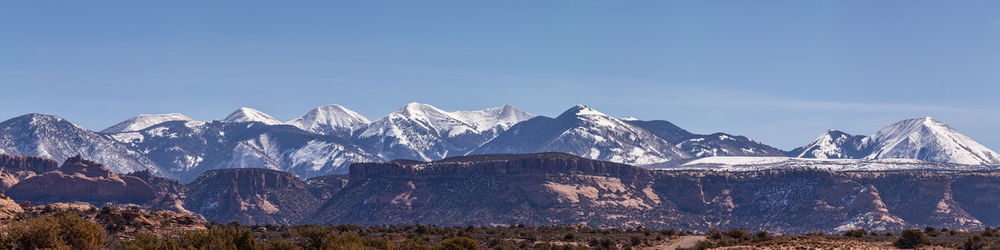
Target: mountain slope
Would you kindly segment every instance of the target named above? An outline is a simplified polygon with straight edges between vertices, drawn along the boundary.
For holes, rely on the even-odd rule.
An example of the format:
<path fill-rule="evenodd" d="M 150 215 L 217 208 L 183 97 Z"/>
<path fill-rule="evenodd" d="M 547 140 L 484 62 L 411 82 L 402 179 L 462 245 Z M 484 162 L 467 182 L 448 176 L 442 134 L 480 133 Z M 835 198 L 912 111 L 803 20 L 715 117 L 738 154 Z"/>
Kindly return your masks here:
<path fill-rule="evenodd" d="M 350 163 L 377 161 L 381 159 L 366 152 L 349 141 L 339 137 L 311 133 L 290 125 L 269 125 L 261 123 L 237 123 L 216 121 L 205 123 L 175 121 L 162 123 L 140 131 L 115 134 L 111 136 L 147 154 L 153 160 L 178 177 L 183 182 L 191 181 L 203 172 L 211 169 L 228 168 L 263 168 L 287 171 L 304 178 L 337 173 L 345 173 Z"/>
<path fill-rule="evenodd" d="M 828 131 L 820 136 L 808 145 L 791 151 L 788 155 L 803 158 L 844 159 L 912 159 L 933 162 L 939 162 L 972 165 L 995 165 L 1000 164 L 1000 155 L 947 125 L 930 117 L 905 120 L 886 126 L 873 135 L 868 137 L 851 135 L 835 130 Z"/>
<path fill-rule="evenodd" d="M 185 115 L 178 113 L 170 113 L 168 114 L 143 114 L 133 117 L 100 131 L 102 133 L 115 133 L 137 131 L 163 122 L 172 121 L 193 121 L 193 119 Z"/>
<path fill-rule="evenodd" d="M 851 135 L 841 131 L 833 130 L 829 130 L 815 139 L 809 144 L 803 147 L 797 148 L 789 152 L 788 156 L 803 158 L 834 159 L 857 159 L 864 158 L 869 153 L 863 144 L 866 142 L 865 136 L 855 135 Z"/>
<path fill-rule="evenodd" d="M 773 147 L 760 143 L 743 136 L 732 135 L 724 133 L 715 133 L 707 135 L 695 134 L 687 131 L 667 121 L 656 120 L 652 121 L 626 120 L 627 123 L 644 128 L 656 135 L 674 144 L 682 150 L 695 157 L 726 156 L 780 156 L 784 155 L 782 151 Z"/>
<path fill-rule="evenodd" d="M 287 124 L 295 126 L 307 131 L 320 134 L 333 135 L 344 137 L 349 137 L 356 131 L 364 129 L 371 121 L 360 114 L 336 104 L 332 104 L 314 108 L 304 115 L 287 122 Z"/>
<path fill-rule="evenodd" d="M 270 125 L 278 124 L 282 124 L 282 122 L 267 114 L 261 111 L 252 108 L 242 107 L 227 116 L 221 121 L 232 122 L 259 122 Z"/>
<path fill-rule="evenodd" d="M 468 111 L 448 112 L 426 104 L 416 103 L 409 103 L 394 112 L 371 123 L 365 131 L 356 136 L 356 140 L 360 145 L 364 145 L 369 151 L 389 160 L 396 159 L 434 160 L 457 155 L 464 155 L 497 136 L 499 131 L 530 116 L 526 113 L 511 106 L 507 106 L 477 111 Z"/>
<path fill-rule="evenodd" d="M 978 165 L 1000 164 L 1000 155 L 945 124 L 929 117 L 905 120 L 895 123 L 884 128 L 872 136 L 867 142 L 866 146 L 870 147 L 871 152 L 865 159 L 880 159 L 897 158 L 916 159 L 930 161 Z"/>
<path fill-rule="evenodd" d="M 511 105 L 504 105 L 504 106 L 475 111 L 455 111 L 451 113 L 463 121 L 473 126 L 478 132 L 489 132 L 495 135 L 522 121 L 528 120 L 534 116 Z"/>
<path fill-rule="evenodd" d="M 27 114 L 0 123 L 0 154 L 31 155 L 44 157 L 62 161 L 76 155 L 80 155 L 87 159 L 91 159 L 118 173 L 125 173 L 146 170 L 159 174 L 167 174 L 162 171 L 159 166 L 140 152 L 133 150 L 126 145 L 104 135 L 99 134 L 55 116 L 38 114 Z"/>
<path fill-rule="evenodd" d="M 577 105 L 555 118 L 537 117 L 513 126 L 496 138 L 471 153 L 474 154 L 496 154 L 550 152 L 564 152 L 588 158 L 622 163 L 643 165 L 691 157 L 667 141 L 640 127 L 632 125 L 582 105 Z"/>

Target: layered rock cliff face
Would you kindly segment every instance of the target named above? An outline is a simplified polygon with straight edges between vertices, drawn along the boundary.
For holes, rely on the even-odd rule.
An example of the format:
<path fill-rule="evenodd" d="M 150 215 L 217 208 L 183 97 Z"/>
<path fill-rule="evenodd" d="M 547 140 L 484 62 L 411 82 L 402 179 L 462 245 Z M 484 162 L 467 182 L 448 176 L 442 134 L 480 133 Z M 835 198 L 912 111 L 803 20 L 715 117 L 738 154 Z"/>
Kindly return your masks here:
<path fill-rule="evenodd" d="M 58 162 L 53 160 L 34 156 L 16 156 L 0 154 L 0 191 L 1 193 L 20 181 L 42 173 L 54 170 L 58 168 Z"/>
<path fill-rule="evenodd" d="M 79 155 L 66 160 L 61 167 L 20 181 L 7 190 L 7 194 L 17 201 L 30 201 L 36 203 L 43 203 L 65 201 L 81 201 L 97 203 L 106 202 L 115 202 L 124 203 L 129 202 L 142 203 L 155 199 L 155 193 L 151 187 L 139 178 L 128 176 L 119 176 L 102 165 L 95 162 L 82 159 Z"/>
<path fill-rule="evenodd" d="M 622 164 L 589 160 L 565 154 L 531 154 L 526 155 L 458 157 L 431 163 L 407 162 L 395 162 L 384 164 L 356 164 L 352 166 L 349 185 L 322 206 L 309 222 L 322 223 L 475 225 L 515 224 L 590 224 L 596 226 L 633 226 L 641 224 L 644 213 L 658 209 L 657 196 L 650 188 L 652 181 L 651 171 Z"/>
<path fill-rule="evenodd" d="M 188 192 L 184 202 L 186 208 L 202 215 L 208 220 L 221 222 L 238 221 L 245 223 L 260 224 L 292 224 L 303 221 L 306 217 L 314 212 L 319 203 L 319 199 L 312 195 L 304 182 L 290 173 L 265 169 L 219 169 L 206 172 L 192 183 L 187 185 Z"/>
<path fill-rule="evenodd" d="M 805 169 L 746 172 L 653 171 L 621 164 L 589 160 L 563 154 L 532 154 L 528 155 L 480 156 L 452 158 L 432 163 L 401 161 L 382 164 L 356 164 L 352 166 L 349 185 L 324 204 L 310 222 L 316 223 L 476 225 L 517 224 L 585 224 L 596 227 L 628 227 L 641 225 L 648 228 L 677 228 L 703 230 L 743 227 L 782 233 L 801 233 L 814 230 L 837 231 L 858 228 L 879 231 L 897 231 L 904 228 L 943 227 L 955 229 L 976 229 L 1000 224 L 1000 178 L 997 173 L 835 172 Z"/>
<path fill-rule="evenodd" d="M 149 193 L 154 197 L 136 202 L 154 210 L 159 208 L 198 214 L 211 221 L 265 224 L 352 224 L 371 225 L 394 224 L 483 225 L 527 224 L 531 225 L 584 224 L 594 227 L 628 228 L 638 226 L 702 231 L 743 227 L 780 233 L 802 233 L 815 230 L 838 231 L 860 228 L 882 232 L 927 227 L 972 230 L 1000 224 L 1000 172 L 838 172 L 810 169 L 792 169 L 737 172 L 689 171 L 655 171 L 623 164 L 591 160 L 560 153 L 464 156 L 432 162 L 399 161 L 377 164 L 353 164 L 349 175 L 320 176 L 304 181 L 286 172 L 263 169 L 225 169 L 208 171 L 191 184 L 183 185 L 174 180 L 154 176 L 146 171 L 121 176 L 112 175 L 95 163 L 71 158 L 62 168 L 29 178 L 14 186 L 9 194 L 17 200 L 65 201 L 94 199 L 93 194 L 104 194 L 99 198 L 119 203 L 136 196 L 107 196 L 132 192 Z M 34 190 L 35 196 L 22 196 L 28 190 Z M 104 183 L 127 183 L 121 187 Z"/>

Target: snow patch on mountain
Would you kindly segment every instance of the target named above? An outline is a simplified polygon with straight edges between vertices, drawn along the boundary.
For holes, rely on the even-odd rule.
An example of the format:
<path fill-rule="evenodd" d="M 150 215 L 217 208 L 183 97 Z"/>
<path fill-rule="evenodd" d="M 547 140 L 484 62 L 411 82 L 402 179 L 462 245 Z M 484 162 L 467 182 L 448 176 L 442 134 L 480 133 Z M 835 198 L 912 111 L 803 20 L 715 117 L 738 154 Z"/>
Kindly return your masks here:
<path fill-rule="evenodd" d="M 475 130 L 479 132 L 484 132 L 492 130 L 498 131 L 502 131 L 507 129 L 519 122 L 530 119 L 534 116 L 511 105 L 504 105 L 504 106 L 475 111 L 456 111 L 452 112 L 453 115 L 467 124 L 472 125 Z"/>
<path fill-rule="evenodd" d="M 863 136 L 858 136 L 852 135 L 836 130 L 829 130 L 815 139 L 807 146 L 793 150 L 792 154 L 797 157 L 802 158 L 837 159 L 853 159 L 862 158 L 868 153 L 864 151 L 863 145 L 868 139 Z"/>
<path fill-rule="evenodd" d="M 333 104 L 314 108 L 304 115 L 286 123 L 314 133 L 334 135 L 347 137 L 356 131 L 363 130 L 372 122 L 362 115 L 356 112 L 339 105 Z"/>
<path fill-rule="evenodd" d="M 779 169 L 811 168 L 835 171 L 896 171 L 919 170 L 969 171 L 992 169 L 992 166 L 923 161 L 914 159 L 827 159 L 780 157 L 751 157 L 717 156 L 697 159 L 682 163 L 669 163 L 646 166 L 658 170 L 701 170 L 724 171 L 753 171 Z"/>
<path fill-rule="evenodd" d="M 282 124 L 284 123 L 267 114 L 261 111 L 252 108 L 242 107 L 227 116 L 223 121 L 230 122 L 259 122 L 270 125 L 278 124 Z"/>
<path fill-rule="evenodd" d="M 363 132 L 356 136 L 358 142 L 374 153 L 389 160 L 396 159 L 437 160 L 449 156 L 464 155 L 492 139 L 510 126 L 531 117 L 530 115 L 509 105 L 477 111 L 464 111 L 448 112 L 426 104 L 416 103 L 409 103 L 397 110 L 371 123 Z"/>
<path fill-rule="evenodd" d="M 170 113 L 168 114 L 142 114 L 128 119 L 105 129 L 100 132 L 103 133 L 117 133 L 138 131 L 157 124 L 170 121 L 193 121 L 194 119 L 179 113 Z"/>

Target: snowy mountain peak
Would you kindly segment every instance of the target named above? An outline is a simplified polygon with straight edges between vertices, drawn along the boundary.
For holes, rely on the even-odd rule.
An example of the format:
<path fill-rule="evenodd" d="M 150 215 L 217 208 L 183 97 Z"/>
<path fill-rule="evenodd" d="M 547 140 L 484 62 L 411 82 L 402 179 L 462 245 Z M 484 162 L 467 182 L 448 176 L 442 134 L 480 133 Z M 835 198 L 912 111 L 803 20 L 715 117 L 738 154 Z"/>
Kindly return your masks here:
<path fill-rule="evenodd" d="M 901 158 L 975 165 L 985 165 L 1000 164 L 1000 155 L 944 123 L 928 117 L 904 120 L 890 125 L 880 130 L 866 141 L 866 146 L 871 149 L 871 153 L 865 158 L 870 159 L 880 159 Z"/>
<path fill-rule="evenodd" d="M 482 132 L 494 129 L 504 130 L 522 121 L 532 118 L 534 116 L 511 105 L 505 105 L 499 107 L 489 108 L 476 111 L 455 111 L 451 113 L 464 122 L 473 126 L 477 131 Z"/>
<path fill-rule="evenodd" d="M 387 116 L 390 120 L 400 116 L 406 119 L 412 120 L 439 132 L 450 131 L 457 128 L 463 132 L 472 128 L 472 125 L 466 123 L 461 119 L 453 114 L 430 105 L 421 103 L 412 102 L 405 105 L 393 113 Z"/>
<path fill-rule="evenodd" d="M 109 127 L 101 131 L 103 133 L 116 133 L 138 131 L 160 123 L 171 121 L 193 121 L 194 119 L 179 113 L 170 113 L 166 114 L 141 114 Z"/>
<path fill-rule="evenodd" d="M 605 117 L 609 119 L 618 120 L 618 119 L 612 117 L 605 114 L 594 109 L 584 105 L 578 104 L 565 111 L 555 119 L 564 119 L 572 117 L 574 118 L 583 117 Z"/>
<path fill-rule="evenodd" d="M 27 114 L 13 118 L 7 121 L 23 120 L 27 122 L 32 125 L 36 125 L 48 123 L 61 122 L 66 120 L 58 116 L 52 115 L 43 114 L 35 113 Z"/>
<path fill-rule="evenodd" d="M 532 119 L 517 125 L 476 151 L 487 153 L 557 152 L 569 153 L 589 158 L 623 163 L 644 165 L 691 157 L 672 144 L 643 128 L 632 125 L 583 105 L 575 105 L 555 118 Z"/>
<path fill-rule="evenodd" d="M 792 152 L 794 156 L 801 158 L 838 159 L 848 159 L 864 157 L 865 152 L 863 152 L 862 145 L 865 137 L 852 135 L 841 131 L 830 129 L 816 138 L 808 145 L 802 148 L 797 149 Z"/>
<path fill-rule="evenodd" d="M 282 122 L 265 113 L 255 109 L 246 107 L 241 107 L 226 117 L 223 121 L 228 122 L 259 122 L 270 125 L 277 124 L 282 124 Z"/>
<path fill-rule="evenodd" d="M 431 105 L 422 103 L 414 102 L 410 102 L 399 108 L 395 113 L 406 114 L 418 113 L 431 112 L 440 112 L 444 113 L 445 111 L 438 109 Z"/>
<path fill-rule="evenodd" d="M 322 134 L 332 134 L 349 135 L 354 131 L 361 129 L 372 122 L 362 115 L 337 104 L 331 104 L 314 108 L 304 115 L 287 122 L 289 124 L 311 132 Z"/>

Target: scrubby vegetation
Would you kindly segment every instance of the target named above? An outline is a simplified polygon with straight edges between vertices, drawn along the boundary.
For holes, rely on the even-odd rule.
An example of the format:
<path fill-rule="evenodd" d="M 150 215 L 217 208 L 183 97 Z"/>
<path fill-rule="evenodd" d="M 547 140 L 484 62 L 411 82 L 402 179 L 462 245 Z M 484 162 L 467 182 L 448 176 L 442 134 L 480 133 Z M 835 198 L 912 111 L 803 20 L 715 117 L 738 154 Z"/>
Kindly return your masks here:
<path fill-rule="evenodd" d="M 386 226 L 364 227 L 352 225 L 328 226 L 305 225 L 301 226 L 254 226 L 231 224 L 211 224 L 207 230 L 192 231 L 176 236 L 159 236 L 146 233 L 141 233 L 117 243 L 112 248 L 135 249 L 428 249 L 453 250 L 476 249 L 632 249 L 655 246 L 664 243 L 677 236 L 674 230 L 654 231 L 640 228 L 629 230 L 606 229 L 600 230 L 577 226 L 530 227 L 523 226 L 503 227 L 444 227 L 423 225 L 405 226 Z"/>
<path fill-rule="evenodd" d="M 21 221 L 14 221 L 7 225 L 4 233 L 0 235 L 0 248 L 5 249 L 99 249 L 104 246 L 106 234 L 105 230 L 97 223 L 85 221 L 82 217 L 72 214 L 64 214 L 56 216 L 47 216 L 32 218 Z"/>
<path fill-rule="evenodd" d="M 929 227 L 922 229 L 908 229 L 901 232 L 869 232 L 859 229 L 843 231 L 836 234 L 817 231 L 806 233 L 802 235 L 792 235 L 774 236 L 762 231 L 755 233 L 750 239 L 746 236 L 749 231 L 745 229 L 733 229 L 725 231 L 713 230 L 709 231 L 704 234 L 705 239 L 690 249 L 704 249 L 726 247 L 735 247 L 735 249 L 811 249 L 844 248 L 852 249 L 887 248 L 922 249 L 933 248 L 956 249 L 995 249 L 1000 250 L 1000 230 L 988 226 L 982 231 L 959 231 L 943 228 L 939 230 Z"/>
<path fill-rule="evenodd" d="M 390 226 L 370 226 L 345 225 L 331 226 L 303 225 L 297 226 L 224 224 L 212 223 L 170 231 L 155 230 L 163 227 L 148 227 L 150 223 L 161 226 L 178 222 L 175 217 L 165 217 L 135 209 L 110 208 L 69 211 L 42 208 L 33 213 L 27 213 L 14 220 L 0 221 L 0 249 L 286 249 L 407 249 L 430 250 L 497 249 L 655 249 L 666 248 L 684 236 L 704 238 L 689 248 L 704 249 L 724 247 L 747 248 L 827 248 L 841 246 L 852 248 L 915 248 L 938 247 L 965 249 L 1000 249 L 1000 231 L 990 227 L 978 232 L 956 231 L 943 228 L 908 229 L 898 233 L 870 232 L 858 229 L 839 232 L 813 232 L 799 236 L 777 235 L 764 231 L 753 231 L 743 228 L 709 231 L 702 234 L 672 230 L 648 230 L 640 227 L 626 230 L 612 229 L 595 229 L 579 225 L 531 227 L 522 225 L 491 227 L 446 227 L 430 225 Z"/>

